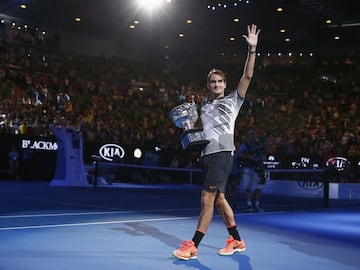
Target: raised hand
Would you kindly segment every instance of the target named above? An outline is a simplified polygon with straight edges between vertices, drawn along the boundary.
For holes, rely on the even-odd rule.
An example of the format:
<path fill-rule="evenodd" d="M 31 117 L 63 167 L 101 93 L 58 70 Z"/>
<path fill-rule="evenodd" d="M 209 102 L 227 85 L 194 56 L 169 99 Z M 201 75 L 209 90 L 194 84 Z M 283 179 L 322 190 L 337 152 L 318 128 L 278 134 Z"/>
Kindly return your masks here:
<path fill-rule="evenodd" d="M 254 24 L 247 26 L 248 34 L 243 36 L 246 40 L 249 46 L 252 47 L 256 47 L 258 42 L 258 36 L 260 32 L 260 29 L 257 29 L 257 26 Z"/>

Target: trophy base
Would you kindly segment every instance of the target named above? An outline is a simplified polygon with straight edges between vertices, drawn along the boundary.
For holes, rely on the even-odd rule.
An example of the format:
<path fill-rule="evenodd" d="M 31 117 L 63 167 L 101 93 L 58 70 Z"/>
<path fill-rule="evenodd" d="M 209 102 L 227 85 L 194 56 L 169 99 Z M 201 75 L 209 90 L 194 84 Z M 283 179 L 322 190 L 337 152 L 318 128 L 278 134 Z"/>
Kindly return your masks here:
<path fill-rule="evenodd" d="M 181 136 L 181 143 L 184 150 L 196 151 L 201 150 L 211 141 L 205 139 L 202 128 L 197 128 L 195 129 L 191 129 L 185 130 Z"/>

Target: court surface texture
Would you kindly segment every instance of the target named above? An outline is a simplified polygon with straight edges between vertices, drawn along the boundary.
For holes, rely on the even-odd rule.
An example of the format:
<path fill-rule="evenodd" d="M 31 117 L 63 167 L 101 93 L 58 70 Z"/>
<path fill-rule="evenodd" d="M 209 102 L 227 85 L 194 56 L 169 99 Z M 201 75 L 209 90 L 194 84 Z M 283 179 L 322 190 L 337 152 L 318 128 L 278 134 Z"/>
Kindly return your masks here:
<path fill-rule="evenodd" d="M 267 210 L 263 213 L 246 213 L 241 201 L 243 194 L 239 196 L 239 207 L 234 211 L 240 234 L 247 244 L 247 251 L 229 256 L 219 256 L 216 251 L 225 246 L 227 231 L 221 219 L 216 211 L 209 229 L 199 246 L 197 259 L 186 261 L 178 260 L 170 254 L 173 250 L 178 248 L 183 240 L 191 239 L 195 230 L 200 209 L 200 187 L 193 185 L 135 185 L 125 184 L 114 187 L 83 188 L 73 187 L 52 187 L 46 182 L 22 182 L 1 180 L 0 185 L 0 270 L 30 270 L 99 269 L 103 270 L 152 269 L 206 269 L 277 270 L 284 269 L 351 270 L 360 269 L 360 202 L 355 200 L 331 200 L 328 208 L 323 208 L 321 199 L 283 197 L 271 195 L 264 196 L 262 206 Z"/>

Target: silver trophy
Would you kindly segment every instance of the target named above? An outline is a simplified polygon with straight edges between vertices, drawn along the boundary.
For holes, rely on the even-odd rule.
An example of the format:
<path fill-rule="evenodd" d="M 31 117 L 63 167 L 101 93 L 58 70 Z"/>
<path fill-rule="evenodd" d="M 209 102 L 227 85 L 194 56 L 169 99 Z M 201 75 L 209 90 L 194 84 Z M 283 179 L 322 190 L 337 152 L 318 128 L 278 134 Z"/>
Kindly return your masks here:
<path fill-rule="evenodd" d="M 194 102 L 192 103 L 186 102 L 174 108 L 170 112 L 170 116 L 174 124 L 178 127 L 183 129 L 184 131 L 181 136 L 181 143 L 184 150 L 194 150 L 201 149 L 206 146 L 210 141 L 206 140 L 202 128 L 194 128 L 194 125 L 198 118 L 197 106 Z"/>

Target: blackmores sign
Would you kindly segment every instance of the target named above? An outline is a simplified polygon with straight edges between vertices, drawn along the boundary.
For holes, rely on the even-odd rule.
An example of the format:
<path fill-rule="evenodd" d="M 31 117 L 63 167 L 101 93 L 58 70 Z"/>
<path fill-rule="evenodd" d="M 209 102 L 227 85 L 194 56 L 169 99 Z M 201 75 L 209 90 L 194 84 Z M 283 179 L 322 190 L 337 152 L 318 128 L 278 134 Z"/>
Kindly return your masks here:
<path fill-rule="evenodd" d="M 24 139 L 21 141 L 21 145 L 22 149 L 30 149 L 39 150 L 52 151 L 56 151 L 58 148 L 58 144 L 55 142 L 38 140 Z"/>

